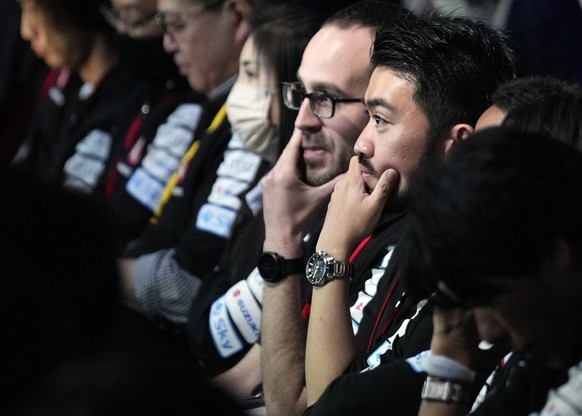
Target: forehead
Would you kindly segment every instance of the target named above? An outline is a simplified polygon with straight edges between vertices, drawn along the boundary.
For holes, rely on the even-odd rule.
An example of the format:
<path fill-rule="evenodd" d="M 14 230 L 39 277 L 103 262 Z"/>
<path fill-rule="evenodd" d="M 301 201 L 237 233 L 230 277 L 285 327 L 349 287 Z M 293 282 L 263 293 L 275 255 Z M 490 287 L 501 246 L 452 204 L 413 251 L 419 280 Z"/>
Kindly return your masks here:
<path fill-rule="evenodd" d="M 494 105 L 492 105 L 480 116 L 476 123 L 475 127 L 475 131 L 479 131 L 488 127 L 492 127 L 501 125 L 507 113 L 500 108 Z"/>
<path fill-rule="evenodd" d="M 240 54 L 239 61 L 240 65 L 239 78 L 245 79 L 249 82 L 247 74 L 252 74 L 253 81 L 261 83 L 275 83 L 274 76 L 271 76 L 272 72 L 264 60 L 258 56 L 258 52 L 256 48 L 253 36 L 251 35 L 245 42 Z"/>
<path fill-rule="evenodd" d="M 321 85 L 333 85 L 340 91 L 355 96 L 363 96 L 371 71 L 370 54 L 373 37 L 373 32 L 369 28 L 355 27 L 344 30 L 332 25 L 324 27 L 317 32 L 306 47 L 298 73 L 299 80 L 303 82 L 307 89 L 314 89 Z"/>
<path fill-rule="evenodd" d="M 20 4 L 22 11 L 22 12 L 31 13 L 39 13 L 43 12 L 43 10 L 39 4 L 34 0 L 20 0 Z"/>
<path fill-rule="evenodd" d="M 250 35 L 245 42 L 241 51 L 240 59 L 241 63 L 247 60 L 255 62 L 257 58 L 256 53 L 255 45 L 253 36 L 251 35 Z"/>
<path fill-rule="evenodd" d="M 167 11 L 185 11 L 198 4 L 198 2 L 191 0 L 157 0 L 157 6 L 158 10 Z"/>
<path fill-rule="evenodd" d="M 383 67 L 376 67 L 373 72 L 367 89 L 365 95 L 365 102 L 368 107 L 382 107 L 393 112 L 402 114 L 415 113 L 419 113 L 425 116 L 421 109 L 414 100 L 415 84 L 411 81 L 395 74 L 391 69 Z"/>

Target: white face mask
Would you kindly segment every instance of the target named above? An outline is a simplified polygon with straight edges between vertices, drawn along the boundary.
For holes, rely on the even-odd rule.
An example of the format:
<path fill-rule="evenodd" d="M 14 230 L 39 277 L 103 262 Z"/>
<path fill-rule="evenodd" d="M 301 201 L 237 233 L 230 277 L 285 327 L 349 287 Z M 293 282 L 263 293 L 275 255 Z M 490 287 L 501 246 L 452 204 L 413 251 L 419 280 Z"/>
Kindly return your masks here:
<path fill-rule="evenodd" d="M 239 137 L 246 149 L 259 154 L 273 163 L 277 160 L 279 152 L 279 145 L 277 141 L 277 127 L 270 121 L 269 116 L 272 100 L 272 94 L 262 86 L 253 85 L 237 80 L 230 92 L 226 100 L 227 110 L 227 116 L 233 129 Z"/>

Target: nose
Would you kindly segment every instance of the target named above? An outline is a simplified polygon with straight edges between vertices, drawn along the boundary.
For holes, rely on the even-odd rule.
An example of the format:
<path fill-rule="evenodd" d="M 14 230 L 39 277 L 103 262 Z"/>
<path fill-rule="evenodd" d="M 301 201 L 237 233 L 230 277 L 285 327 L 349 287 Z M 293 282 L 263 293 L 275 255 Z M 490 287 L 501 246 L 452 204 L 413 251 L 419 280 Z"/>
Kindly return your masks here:
<path fill-rule="evenodd" d="M 170 54 L 176 52 L 178 48 L 177 47 L 177 43 L 173 34 L 169 32 L 165 31 L 164 30 L 163 41 L 163 47 L 165 51 L 165 52 Z"/>
<path fill-rule="evenodd" d="M 302 131 L 311 132 L 317 132 L 322 128 L 323 124 L 322 120 L 312 112 L 311 108 L 309 98 L 305 98 L 302 103 L 298 111 L 298 114 L 295 123 L 295 127 Z"/>
<path fill-rule="evenodd" d="M 371 119 L 361 132 L 356 141 L 354 145 L 354 152 L 358 155 L 362 155 L 370 159 L 373 155 L 374 148 L 371 133 L 370 135 L 371 123 Z"/>
<path fill-rule="evenodd" d="M 34 31 L 31 26 L 28 18 L 26 12 L 25 14 L 24 9 L 22 12 L 20 24 L 20 34 L 23 39 L 29 41 L 31 41 L 34 36 Z"/>

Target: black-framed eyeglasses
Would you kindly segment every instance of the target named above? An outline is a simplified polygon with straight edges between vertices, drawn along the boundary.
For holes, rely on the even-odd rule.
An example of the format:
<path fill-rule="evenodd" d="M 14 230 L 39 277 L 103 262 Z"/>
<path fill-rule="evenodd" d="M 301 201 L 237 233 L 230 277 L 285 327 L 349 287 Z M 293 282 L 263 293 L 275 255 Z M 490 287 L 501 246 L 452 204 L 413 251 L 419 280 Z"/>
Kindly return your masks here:
<path fill-rule="evenodd" d="M 317 92 L 307 93 L 300 82 L 289 83 L 284 81 L 282 84 L 282 93 L 283 101 L 286 107 L 293 110 L 299 110 L 305 97 L 309 99 L 311 111 L 319 117 L 325 119 L 334 117 L 335 111 L 336 103 L 363 103 L 363 99 L 359 98 L 336 98 L 331 96 L 324 92 Z"/>

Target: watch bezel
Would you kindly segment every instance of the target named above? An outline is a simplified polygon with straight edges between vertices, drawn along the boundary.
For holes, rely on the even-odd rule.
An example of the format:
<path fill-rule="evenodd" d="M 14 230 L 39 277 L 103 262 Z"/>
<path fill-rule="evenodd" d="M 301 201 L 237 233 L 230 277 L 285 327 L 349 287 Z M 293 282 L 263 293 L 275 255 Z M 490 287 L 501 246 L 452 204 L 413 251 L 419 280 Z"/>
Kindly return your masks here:
<path fill-rule="evenodd" d="M 312 254 L 306 265 L 305 272 L 308 282 L 314 286 L 322 286 L 329 281 L 335 279 L 344 279 L 353 280 L 353 265 L 347 261 L 339 261 L 330 256 L 324 251 L 320 250 Z"/>
<path fill-rule="evenodd" d="M 300 274 L 303 272 L 305 265 L 303 257 L 292 259 L 286 259 L 275 252 L 266 251 L 261 254 L 258 261 L 257 268 L 262 279 L 267 282 L 275 283 L 292 274 Z M 268 265 L 272 272 L 270 274 L 266 274 L 265 266 L 266 266 L 265 262 L 269 262 Z"/>
<path fill-rule="evenodd" d="M 312 254 L 308 261 L 306 265 L 306 277 L 309 283 L 315 286 L 321 286 L 325 280 L 329 273 L 329 263 L 326 259 L 333 259 L 326 254 L 324 251 L 319 251 Z"/>
<path fill-rule="evenodd" d="M 277 281 L 277 276 L 281 275 L 281 267 L 279 259 L 282 258 L 277 253 L 273 252 L 263 252 L 259 258 L 257 267 L 260 275 L 265 281 L 270 282 Z M 272 269 L 270 270 L 265 270 L 266 266 L 269 266 L 270 269 L 272 261 Z M 272 272 L 268 275 L 265 273 L 268 271 Z"/>

